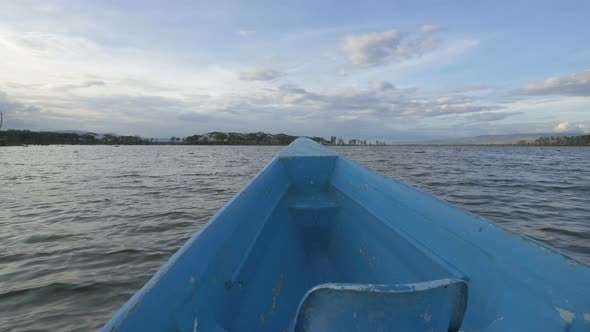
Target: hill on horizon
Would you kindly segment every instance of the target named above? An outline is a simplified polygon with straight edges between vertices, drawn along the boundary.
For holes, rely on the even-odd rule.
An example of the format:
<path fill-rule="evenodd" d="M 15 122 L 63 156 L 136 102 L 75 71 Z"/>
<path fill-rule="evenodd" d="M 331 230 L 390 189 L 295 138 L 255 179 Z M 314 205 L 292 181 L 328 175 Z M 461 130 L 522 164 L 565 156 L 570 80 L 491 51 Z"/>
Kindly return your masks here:
<path fill-rule="evenodd" d="M 416 144 L 429 144 L 452 145 L 468 145 L 489 144 L 491 145 L 496 144 L 500 145 L 505 144 L 515 144 L 520 141 L 523 140 L 527 142 L 532 142 L 541 137 L 551 137 L 574 136 L 584 135 L 584 133 L 574 132 L 569 132 L 557 133 L 553 132 L 551 133 L 530 133 L 510 134 L 488 135 L 482 135 L 467 137 L 444 139 L 431 140 L 416 142 Z"/>

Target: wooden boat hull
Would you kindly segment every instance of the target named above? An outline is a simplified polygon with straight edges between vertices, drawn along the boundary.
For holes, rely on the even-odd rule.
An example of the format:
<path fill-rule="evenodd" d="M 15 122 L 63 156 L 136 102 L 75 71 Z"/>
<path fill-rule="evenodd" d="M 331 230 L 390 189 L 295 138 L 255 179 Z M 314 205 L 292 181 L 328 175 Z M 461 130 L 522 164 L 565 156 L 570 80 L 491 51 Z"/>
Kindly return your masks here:
<path fill-rule="evenodd" d="M 402 183 L 379 175 L 346 159 L 308 139 L 300 138 L 281 153 L 177 252 L 144 287 L 133 296 L 104 327 L 104 331 L 458 331 L 590 331 L 590 268 L 542 244 L 503 229 L 494 224 Z"/>

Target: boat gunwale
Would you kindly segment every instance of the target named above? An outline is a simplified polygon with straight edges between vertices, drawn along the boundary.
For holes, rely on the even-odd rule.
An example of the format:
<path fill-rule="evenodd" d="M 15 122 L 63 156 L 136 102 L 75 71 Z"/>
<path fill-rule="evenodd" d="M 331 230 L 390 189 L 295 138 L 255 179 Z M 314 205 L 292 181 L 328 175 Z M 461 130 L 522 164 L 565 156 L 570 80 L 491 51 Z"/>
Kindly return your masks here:
<path fill-rule="evenodd" d="M 484 222 L 489 226 L 497 228 L 502 231 L 522 240 L 529 241 L 539 246 L 548 251 L 561 256 L 572 265 L 572 263 L 585 267 L 590 268 L 590 264 L 571 256 L 567 253 L 550 245 L 535 239 L 529 236 L 510 229 L 501 224 L 447 201 L 443 198 L 431 193 L 426 192 L 420 188 L 412 186 L 406 183 L 379 173 L 377 171 L 364 166 L 342 155 L 338 155 L 338 159 L 346 160 L 348 163 L 375 175 L 386 182 L 392 182 L 394 185 L 403 187 L 406 190 L 417 192 L 422 197 L 433 199 L 454 210 L 454 212 L 466 215 L 472 219 Z M 387 193 L 387 191 L 379 190 L 380 194 L 408 209 L 435 224 L 448 232 L 457 236 L 485 252 L 486 250 L 475 243 L 461 236 L 451 229 L 443 226 L 443 224 L 413 208 L 397 199 L 393 196 Z M 349 196 L 354 201 L 365 208 L 365 204 Z M 373 215 L 377 216 L 373 211 L 366 210 Z M 332 178 L 329 182 L 333 185 Z M 342 189 L 335 186 L 337 189 L 342 191 Z"/>
<path fill-rule="evenodd" d="M 221 215 L 235 202 L 243 195 L 247 192 L 250 187 L 262 179 L 264 174 L 268 172 L 273 167 L 280 163 L 281 154 L 278 154 L 241 188 L 230 200 L 226 202 L 224 206 L 215 212 L 210 219 L 193 234 L 158 270 L 136 293 L 125 302 L 105 324 L 100 330 L 102 332 L 112 332 L 117 330 L 141 303 L 143 298 L 166 274 L 188 251 L 206 232 L 208 232 Z M 280 199 L 275 202 L 276 206 L 280 203 Z M 203 264 L 208 265 L 210 261 Z"/>

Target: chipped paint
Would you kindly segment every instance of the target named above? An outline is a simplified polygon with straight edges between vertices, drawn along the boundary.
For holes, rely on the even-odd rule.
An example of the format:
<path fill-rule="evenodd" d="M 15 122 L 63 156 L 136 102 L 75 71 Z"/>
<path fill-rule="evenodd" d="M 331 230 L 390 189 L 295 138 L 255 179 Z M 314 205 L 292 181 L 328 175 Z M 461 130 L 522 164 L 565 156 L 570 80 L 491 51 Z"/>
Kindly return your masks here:
<path fill-rule="evenodd" d="M 265 319 L 265 314 L 264 312 L 260 314 L 260 320 L 262 324 L 264 324 L 266 320 Z"/>
<path fill-rule="evenodd" d="M 428 311 L 424 313 L 421 316 L 421 317 L 425 322 L 430 323 L 432 319 L 432 313 Z"/>
<path fill-rule="evenodd" d="M 141 302 L 141 300 L 140 300 L 135 303 L 134 303 L 132 307 L 128 310 L 127 315 L 131 314 L 140 304 Z"/>
<path fill-rule="evenodd" d="M 113 326 L 110 330 L 110 332 L 113 332 L 117 330 L 123 323 L 126 318 L 138 307 L 141 302 L 142 298 L 140 298 L 135 302 L 131 308 L 129 308 L 125 315 L 125 319 L 121 320 L 117 325 Z"/>
<path fill-rule="evenodd" d="M 277 299 L 280 294 L 284 284 L 284 274 L 281 274 L 279 281 L 276 287 L 272 289 L 273 295 L 272 300 L 271 307 L 270 309 L 271 313 L 275 311 L 276 307 Z"/>
<path fill-rule="evenodd" d="M 196 317 L 195 316 L 193 327 L 193 332 L 197 332 L 198 325 L 198 321 Z"/>
<path fill-rule="evenodd" d="M 370 267 L 374 267 L 375 265 L 375 257 L 373 256 L 368 255 L 362 248 L 359 248 L 359 254 L 367 259 L 368 263 Z"/>
<path fill-rule="evenodd" d="M 570 324 L 574 321 L 575 317 L 575 315 L 573 312 L 557 307 L 555 307 L 555 308 L 559 314 L 562 319 L 569 324 Z"/>
<path fill-rule="evenodd" d="M 189 280 L 189 281 L 191 284 L 195 284 L 196 280 L 194 276 L 191 276 Z"/>
<path fill-rule="evenodd" d="M 565 256 L 564 257 L 569 265 L 575 267 L 580 266 L 584 266 L 581 263 L 569 257 Z"/>
<path fill-rule="evenodd" d="M 498 317 L 489 324 L 491 325 L 496 322 L 503 320 L 505 318 L 502 316 L 500 316 Z"/>
<path fill-rule="evenodd" d="M 583 316 L 586 321 L 590 321 L 590 313 L 585 313 L 584 316 Z"/>

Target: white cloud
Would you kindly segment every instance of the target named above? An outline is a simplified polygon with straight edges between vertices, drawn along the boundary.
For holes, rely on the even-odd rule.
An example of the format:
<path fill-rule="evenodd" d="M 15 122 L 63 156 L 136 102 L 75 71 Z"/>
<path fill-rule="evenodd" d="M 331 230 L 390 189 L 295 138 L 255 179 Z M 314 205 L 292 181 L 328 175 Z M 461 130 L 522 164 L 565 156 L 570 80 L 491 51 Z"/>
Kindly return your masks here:
<path fill-rule="evenodd" d="M 9 32 L 0 32 L 0 45 L 10 50 L 23 54 L 47 57 L 64 57 L 73 54 L 78 54 L 82 52 L 97 52 L 100 48 L 98 45 L 86 39 L 66 36 L 52 33 L 38 32 L 23 32 L 19 33 Z"/>
<path fill-rule="evenodd" d="M 574 132 L 578 133 L 586 131 L 584 125 L 580 124 L 572 124 L 568 122 L 559 123 L 559 124 L 553 128 L 553 131 L 559 133 L 567 133 Z"/>
<path fill-rule="evenodd" d="M 55 87 L 54 89 L 62 91 L 66 91 L 94 87 L 101 87 L 106 85 L 107 84 L 103 81 L 99 80 L 89 80 L 84 82 L 68 84 Z"/>
<path fill-rule="evenodd" d="M 256 30 L 239 30 L 239 35 L 243 37 L 249 37 L 256 33 Z"/>
<path fill-rule="evenodd" d="M 464 117 L 465 121 L 470 123 L 483 122 L 490 122 L 503 120 L 509 117 L 516 115 L 521 114 L 520 112 L 482 112 L 480 113 L 473 113 L 468 116 Z"/>
<path fill-rule="evenodd" d="M 470 92 L 481 91 L 490 90 L 494 88 L 494 86 L 486 84 L 478 83 L 468 83 L 470 84 L 465 84 L 452 86 L 446 89 L 445 91 L 449 93 L 465 93 Z"/>
<path fill-rule="evenodd" d="M 517 94 L 534 95 L 559 95 L 582 96 L 590 96 L 590 70 L 585 70 L 568 76 L 560 77 L 552 77 L 539 82 L 532 83 L 514 92 Z"/>
<path fill-rule="evenodd" d="M 284 75 L 284 73 L 273 69 L 267 68 L 250 68 L 240 72 L 239 75 L 240 80 L 247 81 L 268 81 L 276 79 Z"/>
<path fill-rule="evenodd" d="M 390 30 L 380 33 L 357 35 L 352 35 L 345 38 L 342 44 L 342 48 L 347 54 L 353 65 L 360 66 L 369 66 L 381 64 L 392 60 L 394 51 L 398 48 L 403 36 L 398 30 Z"/>
<path fill-rule="evenodd" d="M 431 33 L 443 30 L 446 29 L 442 26 L 436 25 L 422 25 L 418 30 L 418 32 L 424 34 Z"/>
<path fill-rule="evenodd" d="M 357 115 L 365 115 L 381 120 L 396 118 L 417 119 L 433 118 L 455 114 L 464 114 L 503 109 L 503 106 L 484 104 L 470 98 L 453 96 L 447 96 L 431 98 L 416 96 L 415 89 L 397 89 L 389 82 L 373 82 L 369 89 L 363 90 L 344 89 L 330 93 L 323 93 L 311 92 L 293 85 L 284 85 L 279 88 L 279 95 L 285 106 L 311 111 L 318 110 L 325 112 L 335 112 L 350 115 L 350 111 Z M 357 113 L 365 110 L 372 110 L 372 112 Z"/>
<path fill-rule="evenodd" d="M 41 110 L 37 107 L 19 102 L 9 98 L 7 94 L 0 90 L 0 113 L 3 113 L 3 127 L 10 129 L 29 129 L 37 126 L 33 120 L 39 117 Z"/>
<path fill-rule="evenodd" d="M 357 35 L 352 35 L 345 37 L 341 45 L 342 50 L 346 53 L 352 66 L 355 67 L 369 67 L 383 65 L 393 61 L 421 56 L 421 55 L 438 47 L 438 41 L 422 34 L 417 36 L 406 36 L 397 30 L 389 30 L 381 33 L 377 33 Z M 427 29 L 433 29 L 432 27 Z"/>
<path fill-rule="evenodd" d="M 247 83 L 236 80 L 235 64 L 222 65 L 202 64 L 195 67 L 193 55 L 188 60 L 185 54 L 170 52 L 166 49 L 140 49 L 127 46 L 118 46 L 102 44 L 83 38 L 54 33 L 28 32 L 18 33 L 14 31 L 3 30 L 0 25 L 0 89 L 9 94 L 13 99 L 51 111 L 61 112 L 67 108 L 83 110 L 75 104 L 84 98 L 118 95 L 155 95 L 171 98 L 182 98 L 193 95 L 221 95 L 227 93 L 244 93 L 250 89 Z"/>
<path fill-rule="evenodd" d="M 336 75 L 343 77 L 347 76 L 348 75 L 348 71 L 346 69 L 342 68 L 338 68 L 336 72 Z"/>
<path fill-rule="evenodd" d="M 39 123 L 46 121 L 45 129 L 63 129 L 66 124 L 78 123 L 77 128 L 67 125 L 68 128 L 103 132 L 108 131 L 126 133 L 131 127 L 135 133 L 152 128 L 161 131 L 166 129 L 158 128 L 162 123 L 173 124 L 174 130 L 163 135 L 183 130 L 190 132 L 201 130 L 256 130 L 287 131 L 297 134 L 363 132 L 369 134 L 390 131 L 391 127 L 409 120 L 419 124 L 426 120 L 454 115 L 465 115 L 496 110 L 503 107 L 486 104 L 473 99 L 455 96 L 445 96 L 433 98 L 418 95 L 415 88 L 396 88 L 392 83 L 385 81 L 373 81 L 365 89 L 347 88 L 312 91 L 293 85 L 283 85 L 275 89 L 263 89 L 211 95 L 176 98 L 159 95 L 133 94 L 109 94 L 90 96 L 65 94 L 59 97 L 29 97 L 29 100 L 37 100 L 35 119 Z M 22 112 L 19 116 L 23 121 L 31 117 Z M 19 103 L 17 109 L 24 109 L 27 105 Z M 70 119 L 62 123 L 57 119 Z"/>
<path fill-rule="evenodd" d="M 376 91 L 381 91 L 394 90 L 395 88 L 395 86 L 389 82 L 385 81 L 373 81 L 371 84 L 371 88 Z"/>

